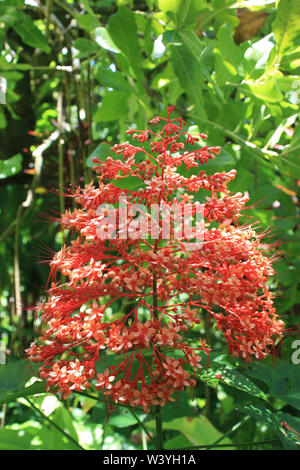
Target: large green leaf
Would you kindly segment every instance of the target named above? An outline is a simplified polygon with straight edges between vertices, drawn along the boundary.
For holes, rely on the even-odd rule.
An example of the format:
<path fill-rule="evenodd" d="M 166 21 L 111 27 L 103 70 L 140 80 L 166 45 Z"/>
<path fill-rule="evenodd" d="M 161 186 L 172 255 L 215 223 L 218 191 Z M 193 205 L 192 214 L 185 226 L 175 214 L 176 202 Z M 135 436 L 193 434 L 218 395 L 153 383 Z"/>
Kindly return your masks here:
<path fill-rule="evenodd" d="M 88 167 L 92 167 L 94 166 L 93 159 L 95 157 L 101 160 L 105 160 L 110 154 L 111 148 L 112 147 L 104 142 L 101 142 L 93 151 L 89 156 L 86 163 Z"/>
<path fill-rule="evenodd" d="M 21 10 L 9 7 L 5 16 L 0 19 L 13 28 L 16 33 L 20 36 L 24 43 L 34 48 L 37 48 L 46 53 L 50 53 L 50 48 L 44 35 L 37 27 L 34 23 L 32 19 Z"/>
<path fill-rule="evenodd" d="M 36 448 L 32 442 L 39 433 L 41 427 L 38 422 L 33 421 L 29 421 L 22 424 L 15 424 L 11 427 L 6 427 L 0 430 L 0 450 L 27 450 Z"/>
<path fill-rule="evenodd" d="M 275 20 L 273 23 L 273 30 L 276 41 L 277 47 L 277 53 L 280 58 L 283 54 L 291 51 L 299 40 L 300 38 L 299 20 L 300 16 L 300 4 L 299 0 L 280 0 L 278 6 L 277 15 Z"/>
<path fill-rule="evenodd" d="M 129 426 L 136 425 L 138 422 L 134 415 L 128 410 L 129 409 L 119 407 L 117 411 L 118 411 L 118 413 L 114 413 L 110 416 L 109 420 L 109 424 L 113 426 L 116 426 L 117 430 L 119 428 L 125 428 Z M 133 413 L 138 417 L 144 416 L 142 415 L 144 414 L 137 410 Z"/>
<path fill-rule="evenodd" d="M 89 14 L 84 14 L 86 15 L 79 14 L 76 18 L 76 20 L 79 26 L 89 32 L 91 32 L 95 30 L 96 28 L 101 27 L 101 25 L 95 15 Z"/>
<path fill-rule="evenodd" d="M 77 38 L 74 43 L 74 47 L 79 51 L 78 56 L 81 58 L 89 57 L 89 56 L 94 54 L 97 53 L 98 49 L 99 49 L 97 45 L 92 42 L 91 40 L 84 38 Z"/>
<path fill-rule="evenodd" d="M 68 409 L 63 402 L 58 399 L 55 395 L 47 394 L 42 394 L 44 395 L 32 397 L 30 401 L 21 399 L 19 402 L 31 409 L 37 416 L 41 414 L 45 417 L 42 421 L 42 425 L 39 430 L 36 430 L 36 438 L 31 443 L 32 447 L 37 449 L 60 450 L 73 449 L 78 451 L 78 447 L 75 443 L 79 441 L 79 438 L 73 417 Z M 25 435 L 29 430 L 25 430 Z M 48 417 L 50 421 L 45 418 Z"/>
<path fill-rule="evenodd" d="M 207 382 L 209 386 L 215 387 L 219 381 L 229 386 L 240 390 L 250 395 L 266 400 L 267 397 L 263 391 L 247 377 L 235 369 L 227 366 L 221 366 L 216 368 L 214 367 L 208 371 L 203 373 L 198 376 L 202 381 Z"/>
<path fill-rule="evenodd" d="M 128 94 L 120 91 L 115 90 L 110 92 L 108 90 L 105 94 L 101 105 L 92 118 L 96 121 L 94 122 L 107 121 L 112 121 L 120 118 L 125 115 L 128 111 L 128 107 L 127 103 L 128 99 Z"/>
<path fill-rule="evenodd" d="M 206 121 L 206 113 L 204 107 L 202 95 L 203 83 L 201 72 L 200 68 L 193 54 L 185 44 L 178 45 L 172 44 L 171 47 L 171 58 L 175 74 L 176 74 L 180 84 L 187 94 L 193 107 L 193 114 L 195 114 L 200 121 Z"/>
<path fill-rule="evenodd" d="M 299 154 L 290 155 L 286 155 L 286 154 L 281 156 L 279 162 L 279 166 L 283 173 L 288 172 L 291 177 L 294 178 L 300 179 L 300 159 Z"/>
<path fill-rule="evenodd" d="M 185 26 L 197 22 L 198 18 L 198 14 L 201 9 L 205 8 L 205 2 L 201 0 L 158 0 L 158 4 L 159 8 L 169 16 L 173 20 L 176 27 Z"/>
<path fill-rule="evenodd" d="M 22 154 L 19 153 L 5 160 L 0 160 L 0 179 L 3 179 L 14 175 L 21 171 L 22 167 L 22 158 L 23 160 Z"/>
<path fill-rule="evenodd" d="M 7 403 L 16 400 L 17 398 L 29 396 L 45 392 L 45 382 L 37 381 L 26 387 L 26 383 L 36 374 L 34 372 L 25 360 L 21 360 L 19 361 L 13 361 L 0 366 L 0 404 Z"/>
<path fill-rule="evenodd" d="M 219 86 L 223 86 L 227 81 L 231 81 L 236 78 L 238 74 L 238 70 L 237 70 L 242 58 L 242 52 L 240 48 L 235 44 L 231 33 L 227 26 L 228 25 L 223 25 L 218 31 L 214 49 L 215 63 L 215 79 Z"/>
<path fill-rule="evenodd" d="M 139 177 L 135 176 L 127 176 L 129 177 L 125 177 L 118 179 L 110 180 L 113 185 L 123 189 L 127 189 L 131 191 L 137 190 L 141 187 L 142 181 Z"/>
<path fill-rule="evenodd" d="M 173 394 L 172 397 L 175 401 L 166 403 L 166 404 L 162 409 L 162 419 L 164 423 L 174 420 L 175 418 L 188 417 L 195 417 L 196 408 L 189 403 L 190 400 L 187 391 L 182 391 Z"/>
<path fill-rule="evenodd" d="M 271 365 L 267 363 L 256 364 L 250 365 L 246 373 L 252 377 L 258 379 L 268 385 L 269 389 L 269 393 L 272 397 L 280 399 L 295 407 L 296 409 L 300 409 L 300 383 L 299 366 L 284 361 L 280 362 L 279 361 L 275 364 Z"/>
<path fill-rule="evenodd" d="M 191 446 L 200 446 L 205 445 L 209 446 L 211 445 L 222 437 L 222 433 L 220 433 L 208 419 L 204 415 L 200 415 L 192 418 L 190 417 L 183 417 L 174 419 L 168 422 L 164 422 L 163 426 L 164 430 L 170 430 L 177 431 L 183 434 L 185 438 L 189 441 Z M 231 444 L 231 440 L 227 438 L 222 439 L 222 444 Z M 152 421 L 147 424 L 150 429 L 155 427 L 154 421 Z M 223 448 L 226 449 L 226 446 Z"/>
<path fill-rule="evenodd" d="M 117 90 L 126 92 L 130 92 L 131 88 L 130 85 L 123 75 L 120 72 L 116 71 L 115 72 L 111 70 L 105 69 L 101 67 L 102 68 L 98 68 L 95 72 L 95 76 L 100 83 L 104 86 Z"/>
<path fill-rule="evenodd" d="M 189 48 L 191 52 L 194 56 L 199 66 L 200 71 L 202 75 L 213 87 L 218 97 L 224 102 L 224 98 L 222 90 L 220 88 L 212 77 L 210 72 L 207 69 L 204 59 L 207 49 L 205 42 L 200 40 L 194 31 L 191 31 L 183 29 L 179 32 L 179 36 L 184 44 Z"/>
<path fill-rule="evenodd" d="M 117 14 L 113 15 L 109 18 L 109 33 L 116 45 L 126 57 L 130 66 L 137 77 L 141 77 L 141 72 L 140 65 L 143 59 L 140 46 L 138 40 L 137 29 L 135 19 L 133 12 L 123 5 L 119 9 Z"/>
<path fill-rule="evenodd" d="M 282 420 L 273 412 L 269 409 L 262 406 L 258 406 L 251 404 L 238 407 L 237 406 L 237 410 L 241 412 L 254 418 L 256 421 L 264 423 L 271 427 L 278 436 L 286 449 L 297 449 L 300 447 L 295 443 L 299 440 L 296 435 L 292 435 L 292 433 L 286 434 L 282 425 Z"/>
<path fill-rule="evenodd" d="M 265 102 L 275 103 L 279 102 L 283 99 L 283 95 L 278 87 L 276 80 L 273 78 L 265 78 L 267 79 L 256 81 L 251 81 L 249 80 L 245 82 L 245 85 L 241 86 L 239 90 L 245 91 L 245 93 L 255 97 Z M 247 92 L 246 87 L 249 91 Z"/>
<path fill-rule="evenodd" d="M 5 427 L 4 429 L 0 429 L 0 450 L 78 450 L 78 446 L 74 443 L 48 422 L 44 421 L 42 424 L 32 419 L 21 424 L 16 423 Z M 70 435 L 77 441 L 78 439 L 77 433 L 73 431 L 74 428 L 72 422 L 71 417 L 68 418 L 68 412 L 61 404 L 61 408 L 57 410 L 51 415 L 51 419 L 55 422 L 66 432 Z"/>
<path fill-rule="evenodd" d="M 112 39 L 106 28 L 102 27 L 97 27 L 94 31 L 92 36 L 97 44 L 104 49 L 115 53 L 120 53 L 120 51 Z"/>

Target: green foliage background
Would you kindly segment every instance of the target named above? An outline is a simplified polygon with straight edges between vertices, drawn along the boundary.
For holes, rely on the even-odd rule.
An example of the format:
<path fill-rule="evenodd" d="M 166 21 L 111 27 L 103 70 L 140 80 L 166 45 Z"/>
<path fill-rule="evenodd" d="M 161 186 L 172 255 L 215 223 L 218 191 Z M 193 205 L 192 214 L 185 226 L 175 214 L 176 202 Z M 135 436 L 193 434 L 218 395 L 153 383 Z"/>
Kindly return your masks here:
<path fill-rule="evenodd" d="M 67 234 L 60 232 L 54 217 L 73 203 L 56 192 L 55 188 L 86 184 L 93 178 L 91 167 L 93 155 L 108 155 L 111 144 L 127 140 L 126 129 L 135 125 L 142 129 L 154 115 L 164 113 L 167 106 L 173 104 L 192 129 L 209 134 L 208 145 L 221 145 L 222 153 L 205 166 L 209 173 L 237 168 L 237 177 L 230 187 L 233 192 L 250 192 L 251 205 L 244 220 L 258 220 L 262 230 L 272 229 L 271 240 L 281 240 L 280 259 L 275 263 L 276 275 L 272 281 L 278 311 L 289 329 L 282 345 L 278 345 L 278 358 L 246 365 L 227 357 L 225 343 L 211 328 L 207 319 L 200 326 L 200 333 L 209 339 L 213 347 L 211 369 L 200 374 L 195 396 L 181 393 L 174 404 L 166 406 L 163 411 L 166 448 L 297 449 L 299 437 L 293 430 L 286 432 L 281 425 L 283 421 L 300 434 L 300 385 L 299 366 L 291 361 L 299 323 L 299 244 L 300 128 L 299 124 L 300 64 L 300 0 L 210 0 L 99 0 L 44 0 L 40 1 L 0 0 L 0 7 L 0 204 L 2 233 L 0 237 L 0 303 L 1 359 L 6 365 L 0 365 L 0 401 L 1 407 L 0 449 L 154 449 L 152 436 L 155 429 L 153 416 L 123 408 L 118 409 L 107 424 L 104 404 L 93 396 L 76 395 L 65 402 L 45 392 L 42 384 L 29 378 L 34 374 L 22 357 L 22 352 L 37 335 L 39 321 L 31 307 L 41 298 L 49 274 L 46 262 L 61 246 Z M 127 307 L 119 303 L 119 311 Z"/>

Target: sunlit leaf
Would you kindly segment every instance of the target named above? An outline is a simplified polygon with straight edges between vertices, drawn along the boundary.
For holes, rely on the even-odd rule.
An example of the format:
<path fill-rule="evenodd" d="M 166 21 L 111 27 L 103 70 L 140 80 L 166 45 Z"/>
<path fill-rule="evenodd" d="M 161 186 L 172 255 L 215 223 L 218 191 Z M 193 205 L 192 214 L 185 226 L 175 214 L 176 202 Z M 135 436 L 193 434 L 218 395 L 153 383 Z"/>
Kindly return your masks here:
<path fill-rule="evenodd" d="M 278 3 L 278 8 L 276 18 L 273 24 L 273 30 L 277 45 L 278 57 L 281 57 L 284 53 L 290 52 L 300 38 L 299 24 L 300 12 L 300 2 L 297 0 L 280 0 Z"/>
<path fill-rule="evenodd" d="M 93 36 L 96 43 L 101 47 L 106 50 L 116 53 L 120 53 L 119 49 L 115 44 L 108 32 L 106 28 L 102 27 L 99 27 L 94 30 Z"/>
<path fill-rule="evenodd" d="M 135 74 L 140 77 L 140 70 L 139 65 L 142 61 L 142 55 L 140 46 L 138 41 L 136 24 L 133 12 L 124 6 L 121 6 L 116 14 L 111 16 L 109 19 L 109 32 L 113 40 L 119 49 L 126 57 Z"/>
<path fill-rule="evenodd" d="M 22 167 L 22 161 L 23 159 L 22 154 L 19 153 L 6 160 L 0 160 L 0 179 L 3 179 L 14 175 L 21 171 Z"/>
<path fill-rule="evenodd" d="M 95 113 L 93 117 L 95 122 L 106 121 L 112 121 L 118 119 L 127 113 L 128 108 L 127 104 L 128 98 L 128 94 L 124 92 L 118 91 L 113 91 L 109 92 L 106 92 L 101 105 Z"/>

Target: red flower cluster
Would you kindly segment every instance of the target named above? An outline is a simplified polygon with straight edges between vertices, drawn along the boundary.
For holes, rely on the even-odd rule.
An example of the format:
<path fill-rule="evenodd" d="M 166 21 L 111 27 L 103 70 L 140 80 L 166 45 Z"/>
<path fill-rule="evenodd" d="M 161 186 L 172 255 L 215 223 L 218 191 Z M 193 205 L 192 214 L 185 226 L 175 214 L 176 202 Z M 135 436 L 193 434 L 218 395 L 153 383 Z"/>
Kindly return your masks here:
<path fill-rule="evenodd" d="M 210 348 L 201 340 L 196 344 L 189 341 L 188 333 L 201 319 L 201 314 L 206 311 L 214 318 L 216 327 L 222 330 L 228 344 L 229 352 L 248 361 L 252 358 L 262 359 L 271 351 L 275 340 L 282 335 L 283 323 L 276 314 L 266 281 L 273 274 L 272 259 L 263 254 L 267 246 L 261 243 L 261 236 L 250 226 L 239 226 L 235 223 L 248 200 L 247 196 L 240 194 L 231 195 L 226 186 L 235 176 L 236 170 L 209 175 L 202 171 L 189 177 L 186 169 L 197 168 L 220 153 L 220 147 L 200 147 L 200 138 L 205 139 L 207 135 L 192 136 L 184 130 L 185 123 L 179 118 L 169 118 L 175 107 L 168 107 L 168 118 L 156 117 L 149 123 L 155 126 L 162 124 L 161 130 L 128 130 L 141 147 L 126 143 L 112 147 L 115 156 L 102 161 L 95 159 L 95 167 L 99 182 L 76 190 L 73 196 L 81 208 L 66 212 L 61 219 L 62 227 L 77 233 L 77 238 L 55 255 L 51 263 L 53 282 L 46 299 L 41 305 L 43 328 L 40 339 L 27 350 L 31 361 L 41 362 L 40 376 L 46 380 L 49 388 L 53 386 L 66 398 L 70 393 L 94 386 L 113 402 L 142 407 L 147 413 L 153 405 L 163 405 L 175 399 L 171 396 L 176 392 L 195 385 L 195 374 L 201 366 L 201 351 L 209 355 Z M 164 216 L 174 203 L 179 214 L 188 206 L 188 217 L 192 221 L 201 209 L 204 217 L 200 228 L 204 243 L 197 249 L 187 250 L 185 242 L 196 236 L 193 229 L 177 234 L 174 220 L 170 223 L 169 238 L 163 239 Z M 156 236 L 148 237 L 148 229 L 153 217 L 149 210 L 153 204 L 163 210 L 156 228 Z M 121 205 L 122 197 L 125 201 L 125 219 L 118 213 L 113 224 L 110 217 Z M 210 196 L 199 201 L 200 189 L 210 192 Z M 67 280 L 63 283 L 56 282 L 56 273 L 61 273 Z M 136 218 L 136 208 L 139 204 L 144 217 Z M 137 184 L 133 189 L 126 189 L 127 182 Z M 116 313 L 118 307 L 125 309 L 125 314 Z"/>

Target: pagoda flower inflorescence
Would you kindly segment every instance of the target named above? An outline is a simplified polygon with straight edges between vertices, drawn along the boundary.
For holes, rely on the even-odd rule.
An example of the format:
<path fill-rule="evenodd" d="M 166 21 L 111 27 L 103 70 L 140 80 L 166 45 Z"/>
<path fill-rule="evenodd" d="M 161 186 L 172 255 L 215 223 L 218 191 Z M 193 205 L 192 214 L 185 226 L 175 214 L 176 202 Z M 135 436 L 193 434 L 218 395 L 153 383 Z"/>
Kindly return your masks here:
<path fill-rule="evenodd" d="M 248 199 L 247 195 L 229 193 L 227 185 L 237 175 L 235 170 L 208 175 L 201 167 L 220 153 L 220 147 L 199 146 L 207 135 L 192 135 L 184 130 L 185 124 L 181 118 L 171 118 L 174 108 L 169 106 L 167 118 L 155 117 L 147 130 L 128 130 L 136 145 L 127 142 L 113 147 L 114 158 L 109 157 L 104 161 L 93 159 L 99 182 L 75 190 L 72 195 L 80 208 L 66 211 L 61 220 L 62 227 L 76 234 L 69 246 L 63 246 L 50 263 L 53 282 L 46 298 L 39 307 L 43 325 L 41 336 L 27 351 L 30 360 L 41 363 L 40 376 L 47 381 L 47 387 L 67 397 L 74 391 L 81 391 L 91 387 L 101 390 L 110 402 L 139 407 L 148 412 L 153 405 L 164 405 L 177 397 L 174 392 L 195 386 L 197 372 L 201 366 L 202 353 L 209 354 L 210 349 L 204 340 L 190 341 L 189 335 L 204 313 L 213 317 L 216 328 L 222 331 L 228 345 L 228 352 L 247 361 L 265 358 L 274 348 L 275 341 L 282 336 L 283 323 L 276 314 L 267 282 L 272 273 L 272 259 L 264 253 L 268 249 L 252 226 L 238 226 L 238 218 Z M 127 306 L 123 313 L 112 312 L 115 301 Z M 201 213 L 202 217 L 196 228 L 188 224 Z M 190 242 L 200 233 L 202 242 L 198 245 Z M 165 223 L 172 208 L 174 215 L 169 224 Z M 156 220 L 151 206 L 160 211 Z M 64 281 L 57 282 L 57 272 L 62 274 Z M 186 230 L 181 230 L 182 213 Z M 149 234 L 150 225 L 155 230 Z"/>

